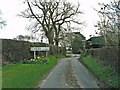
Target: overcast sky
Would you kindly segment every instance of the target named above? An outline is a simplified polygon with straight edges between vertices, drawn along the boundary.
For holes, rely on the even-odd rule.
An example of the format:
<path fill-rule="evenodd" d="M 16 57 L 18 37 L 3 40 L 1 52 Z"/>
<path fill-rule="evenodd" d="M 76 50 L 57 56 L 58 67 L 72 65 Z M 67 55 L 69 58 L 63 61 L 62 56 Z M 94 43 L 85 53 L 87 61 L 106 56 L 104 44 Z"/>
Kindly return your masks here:
<path fill-rule="evenodd" d="M 2 13 L 2 18 L 7 21 L 7 26 L 6 26 L 2 29 L 0 29 L 0 38 L 4 38 L 11 39 L 17 36 L 18 35 L 28 35 L 31 33 L 25 29 L 26 25 L 28 24 L 28 20 L 23 18 L 18 17 L 17 14 L 21 14 L 19 13 L 24 10 L 26 8 L 22 2 L 24 0 L 0 0 L 0 9 Z M 75 2 L 79 1 L 81 5 L 81 9 L 85 14 L 81 16 L 81 20 L 86 22 L 86 27 L 84 27 L 82 32 L 81 33 L 88 39 L 90 34 L 95 34 L 95 30 L 94 26 L 96 23 L 98 19 L 97 12 L 93 10 L 93 8 L 91 7 L 98 8 L 98 2 L 102 3 L 102 2 L 106 3 L 110 1 L 111 0 L 67 0 L 70 1 L 73 3 L 77 3 Z"/>

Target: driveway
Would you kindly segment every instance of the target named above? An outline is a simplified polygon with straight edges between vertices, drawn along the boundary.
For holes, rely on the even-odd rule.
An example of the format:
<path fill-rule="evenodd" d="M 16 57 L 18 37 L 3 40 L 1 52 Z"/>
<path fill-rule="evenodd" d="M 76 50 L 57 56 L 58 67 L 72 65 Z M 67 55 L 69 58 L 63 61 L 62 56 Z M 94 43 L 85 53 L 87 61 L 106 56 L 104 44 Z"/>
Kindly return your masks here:
<path fill-rule="evenodd" d="M 78 57 L 72 57 L 70 58 L 64 58 L 60 60 L 59 61 L 58 63 L 54 68 L 49 74 L 46 78 L 46 80 L 45 78 L 39 86 L 38 84 L 38 88 L 99 88 L 97 84 L 97 82 L 94 76 L 89 72 L 87 68 L 78 61 Z"/>

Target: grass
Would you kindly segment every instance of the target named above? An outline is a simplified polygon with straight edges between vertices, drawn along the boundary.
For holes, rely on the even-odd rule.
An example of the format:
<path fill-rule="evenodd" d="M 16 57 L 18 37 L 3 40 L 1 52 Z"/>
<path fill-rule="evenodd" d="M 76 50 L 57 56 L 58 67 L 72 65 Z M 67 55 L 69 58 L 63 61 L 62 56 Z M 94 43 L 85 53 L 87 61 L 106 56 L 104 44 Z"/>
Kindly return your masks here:
<path fill-rule="evenodd" d="M 97 59 L 92 57 L 93 56 L 87 56 L 82 58 L 83 60 L 82 61 L 86 66 L 87 64 L 87 66 L 100 80 L 105 82 L 107 84 L 112 87 L 116 87 L 114 88 L 118 87 L 119 83 L 118 85 L 119 82 L 118 79 L 120 79 L 120 75 L 117 74 L 119 73 L 114 72 L 114 69 L 109 66 L 107 66 L 98 61 Z"/>
<path fill-rule="evenodd" d="M 2 89 L 2 66 L 0 64 L 0 90 Z"/>
<path fill-rule="evenodd" d="M 56 65 L 57 61 L 55 57 L 51 56 L 49 58 L 49 63 L 47 64 L 19 64 L 7 65 L 2 68 L 2 88 L 33 88 L 37 85 L 38 81 L 42 80 L 42 79 L 44 76 L 46 74 Z"/>

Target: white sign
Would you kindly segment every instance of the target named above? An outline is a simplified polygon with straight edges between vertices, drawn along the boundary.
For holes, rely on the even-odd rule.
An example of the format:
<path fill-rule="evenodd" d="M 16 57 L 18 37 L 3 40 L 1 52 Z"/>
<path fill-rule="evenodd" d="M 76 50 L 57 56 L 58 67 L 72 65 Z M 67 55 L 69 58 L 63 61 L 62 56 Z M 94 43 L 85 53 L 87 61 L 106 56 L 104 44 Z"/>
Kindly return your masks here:
<path fill-rule="evenodd" d="M 31 51 L 49 51 L 51 49 L 48 47 L 31 47 Z"/>

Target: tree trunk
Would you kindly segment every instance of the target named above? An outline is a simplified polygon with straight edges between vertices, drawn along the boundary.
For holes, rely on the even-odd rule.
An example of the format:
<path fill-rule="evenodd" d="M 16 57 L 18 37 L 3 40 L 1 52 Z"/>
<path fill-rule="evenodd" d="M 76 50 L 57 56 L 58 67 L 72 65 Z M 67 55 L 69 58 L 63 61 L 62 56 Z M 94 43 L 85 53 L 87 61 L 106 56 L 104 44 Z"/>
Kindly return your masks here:
<path fill-rule="evenodd" d="M 49 38 L 48 39 L 49 44 L 54 44 L 53 39 Z"/>
<path fill-rule="evenodd" d="M 59 43 L 56 39 L 55 44 L 57 47 Z"/>

